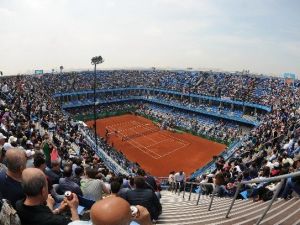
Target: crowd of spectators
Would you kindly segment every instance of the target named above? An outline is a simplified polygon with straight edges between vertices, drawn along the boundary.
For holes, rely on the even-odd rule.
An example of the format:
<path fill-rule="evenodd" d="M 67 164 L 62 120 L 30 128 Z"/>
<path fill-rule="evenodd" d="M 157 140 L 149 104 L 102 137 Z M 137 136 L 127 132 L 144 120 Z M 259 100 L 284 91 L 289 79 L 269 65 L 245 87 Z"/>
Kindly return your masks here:
<path fill-rule="evenodd" d="M 285 95 L 281 87 L 285 87 L 285 82 L 282 78 L 278 78 L 266 76 L 242 75 L 239 73 L 225 73 L 221 72 L 189 71 L 145 70 L 141 71 L 133 70 L 114 70 L 112 71 L 98 71 L 96 77 L 96 85 L 97 89 L 109 89 L 129 87 L 146 87 L 159 88 L 167 90 L 173 90 L 188 93 L 192 93 L 211 96 L 256 103 L 271 106 L 276 102 L 278 96 Z M 93 89 L 94 83 L 93 72 L 83 71 L 82 72 L 58 74 L 51 74 L 45 75 L 44 83 L 50 86 L 52 92 L 62 92 L 78 90 L 88 90 Z M 298 85 L 298 80 L 295 84 Z"/>
<path fill-rule="evenodd" d="M 116 174 L 106 166 L 104 162 L 100 159 L 86 142 L 79 129 L 80 125 L 74 121 L 67 115 L 62 112 L 59 106 L 49 94 L 47 87 L 44 87 L 40 78 L 29 76 L 1 77 L 0 126 L 0 198 L 7 199 L 17 211 L 23 224 L 67 224 L 72 221 L 79 219 L 78 210 L 78 201 L 90 201 L 94 202 L 110 195 L 112 187 L 119 187 L 122 192 L 122 198 L 131 203 L 127 195 L 131 194 L 134 203 L 146 218 L 148 213 L 149 219 L 145 223 L 136 215 L 131 217 L 125 224 L 129 224 L 131 220 L 135 220 L 142 224 L 151 224 L 151 219 L 157 219 L 161 209 L 158 199 L 153 198 L 154 191 L 158 191 L 157 186 L 146 185 L 142 187 L 141 184 L 145 179 L 154 179 L 144 174 L 139 177 L 139 181 L 135 182 L 135 178 Z M 132 193 L 139 188 L 148 192 L 149 187 L 153 192 L 153 196 L 143 202 L 138 200 L 134 201 L 137 194 Z M 65 191 L 71 191 L 74 200 L 69 200 L 64 197 Z M 117 162 L 121 165 L 125 166 L 126 159 L 123 155 Z M 139 167 L 135 166 L 132 171 L 133 176 L 138 175 Z M 62 202 L 59 207 L 55 209 L 55 203 Z M 115 153 L 106 149 L 112 157 Z M 108 147 L 103 140 L 102 147 Z M 78 148 L 78 153 L 74 147 L 74 143 Z M 114 188 L 115 194 L 119 192 Z M 1 199 L 0 206 L 4 204 Z"/>
<path fill-rule="evenodd" d="M 129 204 L 134 205 L 150 219 L 143 223 L 137 214 L 129 218 L 125 224 L 129 223 L 132 219 L 144 224 L 151 224 L 150 220 L 156 220 L 161 212 L 161 207 L 157 197 L 159 189 L 153 177 L 145 174 L 136 164 L 128 162 L 125 157 L 116 152 L 102 140 L 100 146 L 121 165 L 139 176 L 131 177 L 114 174 L 89 146 L 80 130 L 79 124 L 61 110 L 60 105 L 51 97 L 55 92 L 91 89 L 93 85 L 91 72 L 46 75 L 41 77 L 29 76 L 1 77 L 0 122 L 0 197 L 10 200 L 24 224 L 31 224 L 38 220 L 40 224 L 65 224 L 80 219 L 77 210 L 80 199 L 95 202 L 112 193 L 114 199 L 116 195 L 124 199 L 127 204 L 124 208 L 128 209 Z M 212 180 L 219 188 L 218 192 L 220 196 L 232 195 L 238 181 L 251 179 L 257 177 L 265 178 L 300 170 L 300 164 L 300 122 L 299 100 L 300 94 L 297 81 L 295 88 L 285 84 L 283 79 L 269 77 L 243 76 L 222 73 L 157 71 L 102 71 L 97 73 L 97 88 L 131 87 L 142 86 L 160 88 L 240 100 L 272 106 L 272 112 L 264 116 L 260 125 L 252 130 L 244 143 L 229 160 L 218 158 L 216 164 L 217 170 L 199 178 L 201 181 Z M 260 199 L 269 199 L 269 191 L 273 192 L 278 187 L 276 183 L 243 188 L 247 195 Z M 286 181 L 281 193 L 284 198 L 288 198 L 293 190 L 299 194 L 300 178 L 293 178 Z M 161 110 L 142 107 L 142 109 L 163 118 L 167 115 Z M 201 130 L 196 121 L 186 121 L 182 117 L 181 122 Z M 94 224 L 106 218 L 97 218 L 98 214 L 90 213 Z M 72 199 L 63 196 L 65 190 L 71 190 Z M 173 115 L 169 114 L 165 120 L 170 123 Z M 62 202 L 58 208 L 54 208 L 54 202 Z M 73 144 L 80 147 L 77 154 Z M 233 128 L 231 133 L 240 133 Z"/>
<path fill-rule="evenodd" d="M 218 119 L 211 118 L 193 113 L 189 113 L 174 109 L 167 107 L 158 106 L 153 104 L 143 104 L 136 112 L 150 117 L 155 119 L 161 122 L 163 128 L 167 128 L 176 129 L 183 129 L 191 132 L 195 134 L 200 135 L 216 140 L 220 142 L 230 143 L 241 138 L 242 134 L 242 130 L 237 124 L 228 122 Z"/>
<path fill-rule="evenodd" d="M 215 177 L 215 183 L 221 186 L 219 193 L 222 196 L 232 196 L 236 188 L 237 181 L 246 181 L 255 178 L 266 178 L 289 173 L 299 171 L 300 167 L 300 128 L 299 93 L 299 88 L 295 92 L 286 86 L 283 93 L 279 98 L 277 103 L 273 105 L 273 109 L 272 113 L 266 115 L 261 125 L 251 131 L 243 145 L 238 149 L 230 159 L 226 161 L 221 157 L 215 158 L 216 170 L 209 174 L 205 174 L 197 179 L 206 181 L 211 177 Z M 266 182 L 264 183 L 244 186 L 241 191 L 243 197 L 252 197 L 257 200 L 268 200 L 272 197 L 273 193 L 279 186 L 279 182 L 270 183 Z M 293 190 L 300 195 L 300 181 L 298 176 L 294 178 L 289 178 L 280 190 L 280 197 L 288 198 Z"/>
<path fill-rule="evenodd" d="M 170 107 L 144 103 L 145 102 L 134 102 L 120 103 L 114 103 L 102 106 L 97 107 L 97 114 L 104 114 L 110 112 L 119 112 L 117 111 L 130 112 L 140 114 L 148 117 L 161 123 L 163 128 L 168 129 L 168 128 L 173 129 L 184 129 L 196 134 L 204 136 L 208 138 L 216 140 L 227 143 L 230 143 L 241 138 L 243 134 L 242 129 L 236 123 L 222 120 L 222 119 L 213 118 L 206 116 L 175 109 Z M 78 117 L 83 116 L 93 115 L 93 109 L 92 105 L 87 107 L 82 107 L 65 109 L 68 113 Z M 103 145 L 103 149 L 105 150 L 108 148 Z M 108 154 L 111 152 L 107 150 Z"/>

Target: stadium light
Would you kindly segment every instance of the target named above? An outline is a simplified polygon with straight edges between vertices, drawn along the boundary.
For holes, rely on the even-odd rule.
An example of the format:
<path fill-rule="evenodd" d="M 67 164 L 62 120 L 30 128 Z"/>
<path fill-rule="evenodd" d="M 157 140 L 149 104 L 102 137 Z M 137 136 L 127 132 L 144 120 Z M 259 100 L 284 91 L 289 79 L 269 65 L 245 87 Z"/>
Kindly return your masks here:
<path fill-rule="evenodd" d="M 97 118 L 96 113 L 96 105 L 98 105 L 96 101 L 96 68 L 97 64 L 100 64 L 104 62 L 104 58 L 103 60 L 102 56 L 96 56 L 91 59 L 91 64 L 94 65 L 94 111 L 93 109 L 94 113 L 94 131 L 96 150 L 98 149 L 97 134 L 97 126 L 96 122 Z"/>

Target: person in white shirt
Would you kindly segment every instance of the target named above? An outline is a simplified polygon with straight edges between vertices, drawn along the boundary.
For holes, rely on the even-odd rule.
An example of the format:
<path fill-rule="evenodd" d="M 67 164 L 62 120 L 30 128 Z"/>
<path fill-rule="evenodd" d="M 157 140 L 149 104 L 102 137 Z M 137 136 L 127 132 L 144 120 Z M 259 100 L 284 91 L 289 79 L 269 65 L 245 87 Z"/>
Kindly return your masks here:
<path fill-rule="evenodd" d="M 175 171 L 171 171 L 168 178 L 169 187 L 169 191 L 170 190 L 174 189 L 175 175 L 174 177 Z"/>
<path fill-rule="evenodd" d="M 9 90 L 7 84 L 6 83 L 2 86 L 1 90 L 3 94 L 4 92 L 4 94 L 8 92 L 9 92 Z"/>
<path fill-rule="evenodd" d="M 177 172 L 174 176 L 175 181 L 177 185 L 177 189 L 179 184 L 180 191 L 182 191 L 184 186 L 185 180 L 186 182 L 186 177 L 184 172 L 182 171 L 178 171 L 180 172 Z"/>

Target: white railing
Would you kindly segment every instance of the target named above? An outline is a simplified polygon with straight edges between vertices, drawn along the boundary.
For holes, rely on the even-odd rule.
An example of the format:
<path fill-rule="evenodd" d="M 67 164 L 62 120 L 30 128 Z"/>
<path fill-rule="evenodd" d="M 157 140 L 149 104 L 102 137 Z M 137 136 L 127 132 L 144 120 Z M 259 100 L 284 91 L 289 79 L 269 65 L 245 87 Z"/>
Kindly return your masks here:
<path fill-rule="evenodd" d="M 103 159 L 104 163 L 111 169 L 115 172 L 119 174 L 129 175 L 129 173 L 124 169 L 115 161 L 101 148 L 98 146 L 96 150 L 96 145 L 94 141 L 84 130 L 85 129 L 80 128 L 80 131 L 82 134 L 86 139 L 90 145 L 90 146 L 96 153 L 99 157 Z"/>

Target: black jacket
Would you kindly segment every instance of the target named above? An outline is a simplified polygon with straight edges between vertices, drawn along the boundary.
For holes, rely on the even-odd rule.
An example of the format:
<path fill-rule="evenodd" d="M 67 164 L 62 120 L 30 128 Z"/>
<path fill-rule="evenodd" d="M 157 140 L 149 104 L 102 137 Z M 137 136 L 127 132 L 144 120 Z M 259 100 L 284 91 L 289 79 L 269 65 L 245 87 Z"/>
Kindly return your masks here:
<path fill-rule="evenodd" d="M 130 205 L 140 205 L 145 207 L 149 211 L 151 218 L 157 220 L 159 215 L 160 215 L 162 207 L 157 197 L 153 191 L 149 189 L 134 189 L 136 190 L 131 190 L 127 191 L 125 195 L 124 194 L 125 199 L 129 202 Z"/>

